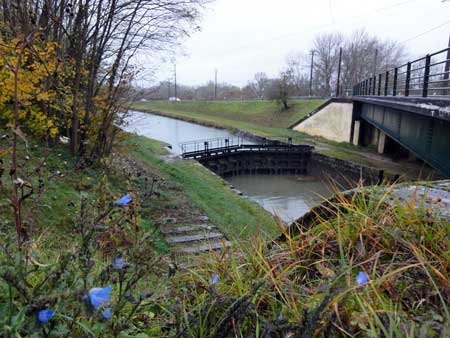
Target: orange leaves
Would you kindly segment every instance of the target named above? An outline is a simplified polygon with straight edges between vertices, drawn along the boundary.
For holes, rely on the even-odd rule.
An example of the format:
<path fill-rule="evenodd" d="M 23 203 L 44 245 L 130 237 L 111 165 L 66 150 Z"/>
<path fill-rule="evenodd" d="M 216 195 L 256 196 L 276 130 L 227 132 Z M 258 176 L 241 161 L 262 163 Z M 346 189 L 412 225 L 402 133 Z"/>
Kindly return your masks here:
<path fill-rule="evenodd" d="M 37 38 L 26 44 L 24 49 L 24 42 L 17 39 L 12 39 L 7 41 L 0 36 L 0 120 L 5 121 L 7 125 L 12 125 L 13 112 L 13 105 L 15 98 L 15 77 L 18 81 L 17 96 L 19 104 L 19 121 L 25 131 L 37 135 L 55 137 L 57 133 L 58 118 L 62 118 L 65 116 L 58 116 L 56 112 L 64 111 L 64 103 L 67 95 L 59 90 L 62 80 L 58 71 L 61 66 L 57 56 L 57 44 L 50 42 L 44 42 Z"/>

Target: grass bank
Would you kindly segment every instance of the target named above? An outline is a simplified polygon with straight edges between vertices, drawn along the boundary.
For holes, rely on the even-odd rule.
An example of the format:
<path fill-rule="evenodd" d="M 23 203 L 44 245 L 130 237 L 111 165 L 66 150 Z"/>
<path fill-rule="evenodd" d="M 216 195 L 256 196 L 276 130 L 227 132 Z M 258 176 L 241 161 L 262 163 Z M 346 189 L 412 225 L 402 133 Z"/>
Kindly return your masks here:
<path fill-rule="evenodd" d="M 144 224 L 154 224 L 164 217 L 179 217 L 179 222 L 183 222 L 183 217 L 207 215 L 229 239 L 245 238 L 262 230 L 272 237 L 278 235 L 278 228 L 270 214 L 256 204 L 236 195 L 223 180 L 194 161 L 165 161 L 160 157 L 167 154 L 163 143 L 130 134 L 123 134 L 123 143 L 111 158 L 93 167 L 89 167 L 76 162 L 65 145 L 55 145 L 50 148 L 44 145 L 30 141 L 28 154 L 24 147 L 20 147 L 20 153 L 29 155 L 20 155 L 20 176 L 25 182 L 29 182 L 37 188 L 41 179 L 40 190 L 26 200 L 23 213 L 23 218 L 33 220 L 32 228 L 46 228 L 49 238 L 70 235 L 70 231 L 79 212 L 82 198 L 87 199 L 93 204 L 105 204 L 107 199 L 114 201 L 127 192 L 143 193 L 150 188 L 150 183 L 154 178 L 157 194 L 141 209 Z M 0 197 L 0 214 L 5 216 L 11 214 L 6 186 Z M 1 220 L 12 226 L 11 219 L 2 216 Z M 35 174 L 37 167 L 39 174 Z"/>
<path fill-rule="evenodd" d="M 317 151 L 325 155 L 368 165 L 374 164 L 357 153 L 367 153 L 367 150 L 348 143 L 338 143 L 319 137 L 315 137 L 287 128 L 321 105 L 326 100 L 316 99 L 310 100 L 292 100 L 290 110 L 282 111 L 276 102 L 263 100 L 247 101 L 193 101 L 171 102 L 163 101 L 139 102 L 133 103 L 133 108 L 140 111 L 158 114 L 215 127 L 225 128 L 236 132 L 243 131 L 257 136 L 286 138 L 291 137 L 297 143 L 309 144 L 315 146 Z"/>
<path fill-rule="evenodd" d="M 243 256 L 225 255 L 205 257 L 196 270 L 179 275 L 176 279 L 178 290 L 189 296 L 184 299 L 182 312 L 184 321 L 180 330 L 194 337 L 211 338 L 236 336 L 247 337 L 257 332 L 256 337 L 387 337 L 392 338 L 415 337 L 446 337 L 450 334 L 449 288 L 450 284 L 449 221 L 439 217 L 439 206 L 430 207 L 419 203 L 417 208 L 410 206 L 416 202 L 398 200 L 394 203 L 384 203 L 396 198 L 390 195 L 390 186 L 375 190 L 362 189 L 352 196 L 338 196 L 338 200 L 329 207 L 330 218 L 318 217 L 313 227 L 300 229 L 297 235 L 286 235 L 286 240 L 268 249 L 263 241 L 256 239 L 251 246 L 242 246 Z M 212 287 L 207 285 L 212 275 L 220 276 Z"/>
<path fill-rule="evenodd" d="M 145 102 L 138 102 L 133 105 L 133 109 L 149 112 L 157 112 L 169 116 L 233 130 L 239 130 L 248 132 L 260 136 L 275 136 L 273 137 L 301 136 L 308 140 L 309 136 L 288 130 L 287 129 L 290 125 L 301 119 L 325 101 L 316 99 L 314 100 L 296 100 L 291 102 L 291 108 L 286 111 L 280 111 L 279 105 L 272 101 L 257 100 L 253 101 L 202 101 L 170 102 L 161 101 Z"/>
<path fill-rule="evenodd" d="M 280 111 L 279 105 L 272 101 L 193 101 L 171 102 L 163 101 L 137 102 L 133 104 L 133 108 L 140 111 L 158 114 L 207 125 L 224 128 L 234 131 L 242 131 L 263 137 L 281 137 L 286 138 L 291 137 L 297 143 L 309 144 L 315 146 L 317 152 L 324 155 L 356 163 L 370 167 L 379 168 L 392 175 L 400 174 L 406 178 L 412 180 L 430 176 L 432 171 L 422 164 L 418 163 L 392 160 L 384 156 L 378 155 L 373 147 L 361 147 L 348 143 L 338 143 L 319 137 L 315 137 L 287 128 L 301 119 L 324 102 L 324 100 L 314 99 L 312 100 L 292 100 L 290 109 L 286 111 Z"/>
<path fill-rule="evenodd" d="M 194 161 L 165 161 L 161 157 L 165 152 L 162 143 L 144 137 L 134 136 L 129 136 L 127 144 L 130 150 L 130 155 L 145 166 L 151 168 L 168 184 L 176 191 L 176 196 L 173 196 L 171 203 L 178 200 L 185 204 L 192 205 L 208 216 L 213 223 L 230 239 L 239 239 L 246 238 L 261 231 L 272 238 L 279 233 L 278 227 L 274 221 L 272 216 L 258 205 L 236 195 L 229 187 L 225 181 Z M 165 212 L 167 216 L 177 213 L 170 209 Z M 183 208 L 181 204 L 176 208 Z"/>
<path fill-rule="evenodd" d="M 64 145 L 50 147 L 30 141 L 28 151 L 22 148 L 19 157 L 21 179 L 40 187 L 26 202 L 23 214 L 31 240 L 22 251 L 17 248 L 8 200 L 7 178 L 3 174 L 0 190 L 0 310 L 0 335 L 7 337 L 166 337 L 170 336 L 212 338 L 245 337 L 448 337 L 450 330 L 449 292 L 450 288 L 449 220 L 442 218 L 442 208 L 439 199 L 422 206 L 414 201 L 397 200 L 388 187 L 359 190 L 353 195 L 340 196 L 328 209 L 330 216 L 319 215 L 313 226 L 299 229 L 298 233 L 270 246 L 258 232 L 258 225 L 267 221 L 266 232 L 276 231 L 269 215 L 256 205 L 234 195 L 220 178 L 190 161 L 168 162 L 161 159 L 165 152 L 162 143 L 124 133 L 124 139 L 111 158 L 91 168 L 75 162 Z M 223 252 L 200 256 L 193 269 L 175 269 L 158 236 L 156 224 L 161 216 L 206 214 L 232 238 L 242 238 L 241 243 Z M 93 307 L 91 291 L 109 289 L 107 309 Z M 112 203 L 125 193 L 133 195 L 133 201 L 123 207 Z M 43 309 L 55 311 L 48 324 L 38 320 Z M 147 198 L 146 194 L 156 180 L 156 193 Z M 112 212 L 104 213 L 111 206 Z"/>

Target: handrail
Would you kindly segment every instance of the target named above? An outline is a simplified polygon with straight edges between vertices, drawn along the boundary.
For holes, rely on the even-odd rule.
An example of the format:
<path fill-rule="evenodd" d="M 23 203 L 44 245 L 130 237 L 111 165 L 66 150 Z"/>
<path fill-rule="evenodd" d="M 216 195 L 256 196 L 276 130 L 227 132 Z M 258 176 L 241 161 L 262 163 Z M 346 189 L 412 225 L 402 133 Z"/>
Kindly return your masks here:
<path fill-rule="evenodd" d="M 297 145 L 292 142 L 292 138 L 278 138 L 259 138 L 254 142 L 249 141 L 242 138 L 219 138 L 203 140 L 199 140 L 182 143 L 179 145 L 182 150 L 182 158 L 195 157 L 201 157 L 202 154 L 209 154 L 219 152 L 228 152 L 248 149 L 253 150 L 257 149 L 259 151 L 271 149 L 286 150 L 307 149 L 311 149 L 311 146 L 303 145 Z"/>
<path fill-rule="evenodd" d="M 209 150 L 217 148 L 223 148 L 235 146 L 239 146 L 245 144 L 249 145 L 254 144 L 268 144 L 275 143 L 288 144 L 292 144 L 292 138 L 282 137 L 257 137 L 253 140 L 249 140 L 245 138 L 241 137 L 229 138 L 223 137 L 221 138 L 205 139 L 197 140 L 181 143 L 179 145 L 183 153 L 199 151 Z"/>
<path fill-rule="evenodd" d="M 366 79 L 360 82 L 353 87 L 353 96 L 419 96 L 423 97 L 436 96 L 450 96 L 450 92 L 448 89 L 450 85 L 450 47 L 448 47 L 415 60 L 394 68 Z"/>

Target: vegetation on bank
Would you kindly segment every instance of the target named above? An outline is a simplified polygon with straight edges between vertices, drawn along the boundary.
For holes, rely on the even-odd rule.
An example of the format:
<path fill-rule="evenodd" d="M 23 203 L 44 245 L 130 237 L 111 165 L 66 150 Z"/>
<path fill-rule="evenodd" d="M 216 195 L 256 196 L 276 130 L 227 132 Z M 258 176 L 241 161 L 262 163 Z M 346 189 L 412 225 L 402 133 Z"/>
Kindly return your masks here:
<path fill-rule="evenodd" d="M 114 154 L 93 166 L 89 166 L 71 155 L 67 146 L 55 144 L 50 147 L 39 141 L 29 139 L 27 145 L 20 143 L 18 163 L 21 169 L 21 196 L 27 196 L 32 187 L 40 187 L 22 201 L 22 215 L 27 233 L 19 249 L 9 202 L 10 186 L 4 174 L 10 156 L 2 152 L 0 162 L 0 226 L 1 230 L 0 271 L 0 333 L 6 336 L 47 336 L 51 337 L 72 336 L 112 336 L 145 332 L 150 336 L 163 336 L 159 320 L 154 321 L 155 307 L 164 313 L 155 300 L 163 295 L 168 283 L 164 278 L 173 259 L 159 231 L 161 220 L 166 217 L 182 217 L 191 214 L 195 216 L 206 215 L 231 239 L 247 239 L 259 230 L 272 238 L 279 232 L 272 216 L 257 205 L 234 194 L 223 180 L 192 162 L 166 162 L 159 157 L 166 153 L 163 143 L 127 134 L 122 134 L 122 145 L 115 148 Z M 94 308 L 89 299 L 90 289 L 112 285 L 112 295 L 107 307 Z M 47 326 L 38 319 L 40 311 L 49 310 L 55 311 L 54 317 Z M 126 268 L 115 269 L 115 259 L 126 260 Z M 8 148 L 12 141 L 5 137 L 1 145 Z M 113 319 L 106 318 L 102 313 L 108 309 Z M 127 196 L 131 196 L 131 201 L 121 203 Z"/>
<path fill-rule="evenodd" d="M 245 131 L 259 136 L 276 137 L 289 137 L 300 136 L 304 137 L 306 141 L 311 138 L 306 135 L 287 130 L 288 127 L 305 116 L 323 103 L 324 100 L 316 99 L 311 100 L 292 100 L 290 104 L 291 108 L 285 111 L 280 111 L 280 107 L 276 102 L 264 100 L 238 101 L 193 101 L 171 102 L 163 101 L 141 102 L 137 102 L 133 104 L 133 108 L 140 111 L 155 112 L 161 113 L 165 115 L 211 125 L 237 131 Z"/>
<path fill-rule="evenodd" d="M 330 207 L 331 218 L 317 217 L 317 223 L 310 228 L 299 228 L 296 235 L 286 234 L 286 241 L 269 245 L 255 235 L 252 246 L 240 248 L 245 255 L 212 255 L 203 259 L 196 269 L 177 276 L 174 284 L 185 296 L 182 301 L 185 314 L 179 336 L 192 337 L 371 337 L 445 337 L 450 335 L 450 273 L 450 220 L 439 219 L 439 202 L 432 207 L 414 207 L 415 201 L 397 202 L 392 205 L 385 203 L 391 197 L 388 188 L 379 190 L 363 189 L 352 196 L 339 195 L 337 202 Z"/>
<path fill-rule="evenodd" d="M 126 135 L 111 157 L 88 168 L 72 156 L 65 145 L 47 145 L 29 140 L 28 152 L 21 148 L 19 162 L 24 173 L 31 173 L 40 168 L 35 184 L 40 189 L 23 203 L 29 237 L 19 251 L 11 217 L 1 217 L 0 284 L 0 316 L 2 336 L 83 337 L 307 337 L 350 336 L 373 337 L 442 337 L 448 335 L 450 322 L 448 298 L 450 287 L 450 221 L 438 219 L 438 211 L 428 208 L 415 208 L 405 202 L 390 206 L 382 202 L 390 197 L 388 192 L 363 190 L 352 197 L 341 196 L 331 208 L 332 216 L 326 219 L 319 217 L 315 226 L 288 237 L 285 242 L 271 243 L 261 232 L 272 234 L 270 225 L 259 228 L 270 216 L 253 204 L 234 195 L 222 180 L 191 162 L 165 162 L 159 156 L 166 154 L 161 143 L 140 137 Z M 192 259 L 190 270 L 176 268 L 176 258 L 169 255 L 158 231 L 158 220 L 187 208 L 193 213 L 204 212 L 232 238 L 240 238 L 229 251 L 207 254 Z M 8 185 L 2 176 L 1 215 L 8 215 Z M 243 229 L 233 226 L 239 221 L 257 225 Z M 2 169 L 9 160 L 4 155 Z"/>

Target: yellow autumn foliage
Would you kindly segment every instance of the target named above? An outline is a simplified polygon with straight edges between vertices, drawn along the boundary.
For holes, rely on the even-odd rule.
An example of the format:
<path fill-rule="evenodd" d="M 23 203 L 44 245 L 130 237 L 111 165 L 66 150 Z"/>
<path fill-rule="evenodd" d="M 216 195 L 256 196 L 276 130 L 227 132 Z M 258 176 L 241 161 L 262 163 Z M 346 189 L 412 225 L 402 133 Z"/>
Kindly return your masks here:
<path fill-rule="evenodd" d="M 18 98 L 20 106 L 19 115 L 19 121 L 22 129 L 37 136 L 54 138 L 58 133 L 59 120 L 63 119 L 71 98 L 66 93 L 71 91 L 64 90 L 62 85 L 61 64 L 57 56 L 57 44 L 50 42 L 43 42 L 37 38 L 24 49 L 20 59 L 22 42 L 17 39 L 6 41 L 0 35 L 0 122 L 10 126 L 13 122 L 14 96 L 14 69 L 20 60 L 18 76 Z"/>

